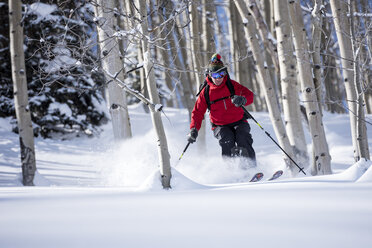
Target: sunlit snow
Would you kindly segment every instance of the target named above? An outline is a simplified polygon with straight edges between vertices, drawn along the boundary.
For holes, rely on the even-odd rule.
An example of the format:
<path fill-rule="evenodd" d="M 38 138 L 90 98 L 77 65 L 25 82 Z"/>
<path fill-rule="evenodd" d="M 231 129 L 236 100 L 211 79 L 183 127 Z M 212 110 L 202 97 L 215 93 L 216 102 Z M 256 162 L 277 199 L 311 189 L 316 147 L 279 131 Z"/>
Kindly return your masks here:
<path fill-rule="evenodd" d="M 162 114 L 171 158 L 172 170 L 172 189 L 164 191 L 161 187 L 156 138 L 149 115 L 144 112 L 142 106 L 137 105 L 129 107 L 134 138 L 121 143 L 114 143 L 110 122 L 98 138 L 81 138 L 67 141 L 35 139 L 38 172 L 35 178 L 36 187 L 22 187 L 18 136 L 10 131 L 9 119 L 0 119 L 0 247 L 91 247 L 204 247 L 312 247 L 370 247 L 372 243 L 372 172 L 370 160 L 354 163 L 348 115 L 334 115 L 324 112 L 324 123 L 332 158 L 333 175 L 311 176 L 308 167 L 306 176 L 299 174 L 292 178 L 287 170 L 279 180 L 269 182 L 264 180 L 277 169 L 285 169 L 283 154 L 255 123 L 250 123 L 259 166 L 256 170 L 244 171 L 237 160 L 226 161 L 221 158 L 218 143 L 207 124 L 207 148 L 203 152 L 196 143 L 190 146 L 179 162 L 179 158 L 186 144 L 189 121 L 187 111 L 169 108 L 163 108 L 167 118 Z M 265 129 L 275 137 L 268 114 L 252 112 L 254 116 Z M 257 171 L 264 171 L 265 177 L 262 182 L 254 183 L 246 182 Z M 372 133 L 368 132 L 370 144 L 372 148 Z"/>

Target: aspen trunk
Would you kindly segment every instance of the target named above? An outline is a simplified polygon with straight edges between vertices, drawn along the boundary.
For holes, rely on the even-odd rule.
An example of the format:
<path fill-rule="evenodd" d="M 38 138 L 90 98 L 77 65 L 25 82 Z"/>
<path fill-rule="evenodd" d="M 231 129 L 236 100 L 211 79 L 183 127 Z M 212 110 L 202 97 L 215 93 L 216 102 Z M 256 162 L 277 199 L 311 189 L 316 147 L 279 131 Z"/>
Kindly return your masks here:
<path fill-rule="evenodd" d="M 179 29 L 175 28 L 174 33 L 174 35 L 178 41 L 179 42 L 177 51 L 176 62 L 177 67 L 180 69 L 180 80 L 182 87 L 183 90 L 181 94 L 183 98 L 183 101 L 189 113 L 189 117 L 191 120 L 191 113 L 193 109 L 195 98 L 193 94 L 191 79 L 190 75 L 187 71 L 187 55 L 185 49 L 186 46 L 184 36 L 185 35 L 181 34 Z M 181 56 L 178 55 L 180 54 Z"/>
<path fill-rule="evenodd" d="M 202 5 L 202 14 L 200 19 L 199 14 L 198 6 L 193 6 L 193 10 L 192 14 L 194 19 L 199 22 L 194 24 L 198 26 L 199 33 L 197 34 L 193 33 L 193 35 L 198 35 L 199 37 L 200 45 L 197 49 L 199 55 L 200 61 L 200 66 L 205 65 L 210 58 L 211 52 L 207 53 L 208 50 L 211 50 L 211 45 L 214 45 L 214 41 L 211 33 L 210 22 L 208 21 L 206 5 L 208 0 L 202 0 L 200 1 L 196 1 Z M 196 143 L 198 147 L 198 151 L 200 155 L 205 153 L 206 147 L 206 123 L 207 122 L 203 121 L 200 129 L 199 130 L 199 134 L 198 139 Z M 204 81 L 205 71 L 200 68 L 203 72 L 203 83 Z M 205 119 L 209 118 L 206 115 Z"/>
<path fill-rule="evenodd" d="M 159 55 L 158 58 L 161 58 L 161 63 L 165 66 L 161 70 L 162 75 L 162 79 L 164 79 L 166 87 L 171 90 L 172 94 L 169 95 L 166 100 L 166 106 L 175 108 L 179 106 L 178 104 L 176 90 L 177 85 L 173 83 L 171 74 L 173 74 L 169 68 L 173 68 L 171 58 L 170 43 L 169 39 L 171 39 L 171 35 L 169 33 L 169 27 L 172 28 L 171 22 L 162 28 L 157 30 L 157 34 L 156 34 L 159 38 L 157 41 L 157 47 L 160 47 L 162 49 L 156 49 L 157 54 Z M 167 2 L 163 0 L 160 0 L 155 2 L 159 7 L 157 14 L 158 18 L 155 19 L 155 26 L 159 26 L 163 22 L 165 21 L 168 16 L 167 10 L 170 6 L 167 6 Z"/>
<path fill-rule="evenodd" d="M 330 163 L 331 159 L 329 152 L 328 146 L 322 121 L 322 117 L 320 112 L 313 80 L 312 73 L 310 66 L 310 57 L 308 51 L 308 47 L 306 39 L 306 34 L 303 21 L 303 18 L 300 5 L 299 5 L 298 1 L 289 0 L 289 13 L 291 18 L 293 35 L 294 35 L 294 43 L 296 51 L 297 64 L 302 88 L 303 97 L 305 102 L 305 106 L 313 145 L 313 164 L 312 173 L 313 175 L 320 174 L 331 174 L 332 172 Z"/>
<path fill-rule="evenodd" d="M 276 71 L 279 71 L 279 65 L 276 46 L 275 46 L 274 42 L 271 38 L 272 36 L 266 23 L 257 4 L 256 0 L 248 0 L 247 3 L 248 1 L 249 10 L 255 21 L 257 28 L 267 52 L 271 55 L 271 59 L 276 69 Z"/>
<path fill-rule="evenodd" d="M 191 102 L 189 111 L 190 115 L 189 116 L 191 121 L 191 114 L 196 99 L 195 92 L 197 87 L 195 87 L 195 81 L 200 79 L 195 77 L 196 75 L 193 71 L 200 69 L 195 67 L 193 62 L 192 41 L 191 26 L 189 22 L 190 20 L 189 17 L 189 11 L 185 10 L 182 15 L 179 19 L 178 26 L 183 27 L 184 25 L 185 27 L 180 29 L 179 32 L 184 34 L 185 38 L 183 44 L 185 47 L 182 48 L 182 52 L 184 60 L 184 65 L 187 72 L 184 72 L 187 74 L 188 82 L 184 82 L 187 86 L 189 90 L 188 95 L 190 103 Z M 186 27 L 184 22 L 188 22 L 188 24 Z"/>
<path fill-rule="evenodd" d="M 347 15 L 347 8 L 346 3 L 338 0 L 331 0 L 330 2 L 332 11 L 335 28 L 340 50 L 343 76 L 345 85 L 346 95 L 349 112 L 351 129 L 352 138 L 352 142 L 354 150 L 354 157 L 355 161 L 358 161 L 360 157 L 360 151 L 357 138 L 357 103 L 356 105 L 357 98 L 357 94 L 355 88 L 354 76 L 354 72 L 353 51 L 350 36 L 350 26 Z"/>
<path fill-rule="evenodd" d="M 368 145 L 367 130 L 365 123 L 365 116 L 364 105 L 365 101 L 364 96 L 363 90 L 362 92 L 360 71 L 359 67 L 360 53 L 361 50 L 356 43 L 356 38 L 354 24 L 354 15 L 353 17 L 354 9 L 354 4 L 349 0 L 348 3 L 349 8 L 351 41 L 353 53 L 353 57 L 354 65 L 353 63 L 355 88 L 357 95 L 357 116 L 358 114 L 357 123 L 357 139 L 359 152 L 358 156 L 358 160 L 362 158 L 370 160 L 370 158 Z"/>
<path fill-rule="evenodd" d="M 17 120 L 20 144 L 21 159 L 22 167 L 23 185 L 28 186 L 34 186 L 33 182 L 36 169 L 35 149 L 34 144 L 34 138 L 30 112 L 28 104 L 28 95 L 25 63 L 23 45 L 24 38 L 23 34 L 22 11 L 22 2 L 19 0 L 9 1 L 9 19 L 10 41 L 11 68 L 14 91 L 14 97 L 15 109 Z"/>
<path fill-rule="evenodd" d="M 235 75 L 238 82 L 240 82 L 239 63 L 237 63 L 238 59 L 237 60 L 238 56 L 236 55 L 236 51 L 240 50 L 240 49 L 239 45 L 234 43 L 239 41 L 236 30 L 239 26 L 238 22 L 239 18 L 239 14 L 236 9 L 235 5 L 232 1 L 228 1 L 228 6 L 226 9 L 228 25 L 228 31 L 229 35 L 228 38 L 231 42 L 230 47 L 230 67 L 231 71 L 230 72 Z"/>
<path fill-rule="evenodd" d="M 210 58 L 215 52 L 216 46 L 214 36 L 214 32 L 212 27 L 214 26 L 212 20 L 213 15 L 212 14 L 212 10 L 213 0 L 202 0 L 203 15 L 202 18 L 202 31 L 203 31 L 202 35 L 203 39 L 202 39 L 204 59 L 204 64 L 208 64 Z"/>
<path fill-rule="evenodd" d="M 260 77 L 262 88 L 264 90 L 266 102 L 269 110 L 270 118 L 274 128 L 276 136 L 282 148 L 287 152 L 289 156 L 293 157 L 293 150 L 291 146 L 287 135 L 286 134 L 284 125 L 282 120 L 281 115 L 278 104 L 276 100 L 275 94 L 272 82 L 269 73 L 268 69 L 265 62 L 262 56 L 264 50 L 260 49 L 259 43 L 256 35 L 257 31 L 252 18 L 249 14 L 248 9 L 246 5 L 243 0 L 234 1 L 246 25 L 245 29 L 246 37 L 252 50 L 253 56 L 256 62 L 258 73 Z M 290 168 L 293 175 L 296 174 L 297 170 L 295 166 L 292 162 L 285 158 L 286 165 Z"/>
<path fill-rule="evenodd" d="M 322 93 L 322 69 L 320 51 L 321 38 L 322 30 L 321 31 L 323 21 L 321 12 L 323 7 L 323 0 L 315 0 L 314 7 L 312 13 L 312 39 L 313 61 L 314 85 L 318 101 L 319 110 L 322 115 L 322 104 L 323 100 Z"/>
<path fill-rule="evenodd" d="M 142 19 L 141 25 L 142 29 L 143 37 L 141 41 L 144 53 L 144 64 L 146 83 L 149 91 L 150 99 L 154 104 L 159 104 L 160 102 L 159 96 L 155 80 L 155 76 L 153 68 L 152 55 L 152 51 L 154 42 L 151 37 L 152 37 L 148 30 L 149 24 L 148 26 L 146 3 L 147 2 L 139 0 L 140 19 Z M 164 189 L 168 189 L 171 187 L 170 182 L 171 178 L 170 155 L 169 156 L 167 141 L 160 113 L 156 108 L 150 107 L 151 112 L 151 117 L 154 127 L 158 144 L 158 152 L 160 168 L 161 179 L 162 185 Z M 150 41 L 147 40 L 148 37 Z"/>
<path fill-rule="evenodd" d="M 272 81 L 274 86 L 275 92 L 281 92 L 281 86 L 278 82 L 279 74 L 279 64 L 277 50 L 275 42 L 273 39 L 274 36 L 272 35 L 269 27 L 266 21 L 265 14 L 265 10 L 270 11 L 270 5 L 269 1 L 258 2 L 255 0 L 247 0 L 247 5 L 249 10 L 255 21 L 257 29 L 262 41 L 265 48 L 265 52 L 261 55 L 263 56 L 269 71 L 270 75 Z M 280 106 L 282 99 L 277 96 L 281 94 L 274 94 Z"/>
<path fill-rule="evenodd" d="M 238 82 L 247 87 L 253 90 L 253 83 L 248 79 L 254 78 L 255 73 L 254 70 L 249 71 L 249 60 L 252 59 L 248 57 L 249 51 L 248 53 L 248 48 L 246 45 L 246 41 L 244 33 L 244 27 L 242 23 L 241 18 L 238 11 L 234 5 L 234 10 L 236 15 L 234 24 L 235 28 L 234 30 L 236 39 L 231 43 L 237 45 L 233 45 L 236 54 L 235 63 L 237 66 L 238 70 L 236 74 L 234 74 Z M 248 73 L 251 72 L 251 75 Z"/>
<path fill-rule="evenodd" d="M 200 37 L 200 33 L 198 25 L 199 21 L 199 18 L 196 4 L 191 4 L 189 9 L 190 15 L 191 34 L 191 38 L 192 59 L 194 68 L 193 69 L 195 76 L 194 93 L 196 94 L 198 91 L 199 87 L 201 84 L 201 78 L 204 74 L 203 72 L 199 73 L 201 64 L 200 51 L 201 44 Z"/>
<path fill-rule="evenodd" d="M 291 37 L 291 32 L 288 6 L 286 0 L 274 0 L 274 8 L 276 28 L 278 57 L 279 57 L 280 77 L 282 89 L 282 95 L 284 118 L 287 133 L 291 144 L 294 148 L 294 151 L 303 163 L 308 163 L 308 158 L 307 149 L 301 115 L 298 93 L 299 91 L 297 82 L 295 57 L 293 55 L 293 43 Z"/>
<path fill-rule="evenodd" d="M 108 102 L 112 121 L 114 136 L 115 140 L 119 141 L 132 137 L 129 117 L 125 92 L 122 90 L 114 80 L 108 80 L 109 76 L 106 74 L 115 75 L 122 81 L 124 81 L 124 70 L 122 62 L 120 59 L 120 51 L 118 41 L 112 36 L 116 31 L 117 20 L 114 16 L 114 12 L 115 4 L 114 0 L 110 0 L 106 1 L 102 0 L 97 0 L 97 5 L 95 8 L 95 15 L 98 21 L 97 27 L 101 56 L 103 61 L 102 64 L 103 69 L 106 75 L 108 94 Z"/>

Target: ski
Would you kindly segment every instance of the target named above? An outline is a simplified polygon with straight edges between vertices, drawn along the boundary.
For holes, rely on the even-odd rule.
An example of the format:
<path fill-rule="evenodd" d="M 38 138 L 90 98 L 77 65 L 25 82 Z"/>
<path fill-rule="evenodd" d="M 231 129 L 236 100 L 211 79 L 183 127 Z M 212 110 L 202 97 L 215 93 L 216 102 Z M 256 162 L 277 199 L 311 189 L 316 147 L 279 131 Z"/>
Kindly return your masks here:
<path fill-rule="evenodd" d="M 276 179 L 280 177 L 283 173 L 283 171 L 281 170 L 279 170 L 275 172 L 270 179 L 267 180 L 270 181 L 271 181 Z"/>
<path fill-rule="evenodd" d="M 257 182 L 261 180 L 263 178 L 264 174 L 260 172 L 258 173 L 257 173 L 253 176 L 249 182 Z"/>

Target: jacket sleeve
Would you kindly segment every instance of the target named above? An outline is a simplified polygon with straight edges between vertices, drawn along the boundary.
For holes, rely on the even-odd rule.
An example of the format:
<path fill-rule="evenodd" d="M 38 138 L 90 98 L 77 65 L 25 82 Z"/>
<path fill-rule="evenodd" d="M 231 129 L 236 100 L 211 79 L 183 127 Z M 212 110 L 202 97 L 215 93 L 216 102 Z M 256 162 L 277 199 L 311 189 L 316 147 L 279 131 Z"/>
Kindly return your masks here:
<path fill-rule="evenodd" d="M 234 86 L 235 91 L 235 95 L 239 95 L 244 96 L 247 100 L 245 106 L 247 106 L 253 103 L 254 97 L 254 93 L 246 87 L 242 85 L 237 82 L 232 80 L 232 82 Z"/>
<path fill-rule="evenodd" d="M 191 114 L 191 118 L 190 129 L 192 128 L 196 128 L 198 131 L 201 127 L 201 125 L 204 118 L 205 113 L 207 109 L 207 104 L 204 95 L 205 88 L 204 88 L 199 95 L 195 104 L 193 110 Z"/>

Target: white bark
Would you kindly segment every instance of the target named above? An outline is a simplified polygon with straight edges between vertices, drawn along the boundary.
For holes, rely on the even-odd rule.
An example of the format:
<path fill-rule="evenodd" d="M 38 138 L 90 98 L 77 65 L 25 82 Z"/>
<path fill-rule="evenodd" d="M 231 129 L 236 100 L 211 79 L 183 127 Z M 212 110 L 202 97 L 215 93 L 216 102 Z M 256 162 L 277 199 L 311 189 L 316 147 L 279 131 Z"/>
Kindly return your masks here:
<path fill-rule="evenodd" d="M 273 84 L 270 77 L 268 69 L 265 62 L 262 57 L 263 51 L 260 47 L 257 35 L 257 31 L 252 17 L 249 13 L 246 5 L 243 0 L 236 0 L 235 2 L 240 14 L 245 22 L 246 27 L 245 28 L 246 37 L 248 41 L 252 51 L 254 59 L 255 59 L 258 72 L 263 90 L 264 90 L 266 102 L 268 107 L 271 121 L 273 125 L 276 136 L 281 147 L 287 152 L 289 156 L 293 158 L 293 150 L 291 146 L 287 135 L 286 134 L 284 125 L 282 120 L 281 115 L 278 104 L 276 100 Z M 297 171 L 296 166 L 292 162 L 285 158 L 286 164 L 291 170 L 292 174 L 295 174 Z"/>
<path fill-rule="evenodd" d="M 274 36 L 272 36 L 266 23 L 257 4 L 256 0 L 248 0 L 247 3 L 249 7 L 249 10 L 255 21 L 258 30 L 264 45 L 267 51 L 271 56 L 272 61 L 277 71 L 279 71 L 279 65 L 276 47 L 273 40 L 270 38 Z"/>
<path fill-rule="evenodd" d="M 118 42 L 114 36 L 116 30 L 117 20 L 114 16 L 115 0 L 97 0 L 97 4 L 95 7 L 95 15 L 97 19 L 97 27 L 102 63 L 104 71 L 117 76 L 122 81 L 124 81 L 123 63 L 120 59 L 120 52 Z M 129 117 L 125 92 L 119 87 L 117 83 L 113 80 L 108 81 L 108 75 L 106 75 L 108 94 L 108 101 L 112 122 L 115 140 L 120 141 L 132 137 Z"/>
<path fill-rule="evenodd" d="M 322 69 L 320 51 L 320 47 L 322 31 L 322 25 L 323 21 L 322 12 L 324 7 L 323 4 L 323 0 L 315 0 L 313 9 L 312 14 L 312 44 L 313 60 L 314 84 L 318 101 L 319 109 L 320 113 L 322 113 L 322 105 L 323 100 L 322 93 Z"/>
<path fill-rule="evenodd" d="M 205 77 L 204 71 L 201 66 L 205 59 L 202 52 L 204 46 L 206 46 L 206 41 L 203 42 L 201 36 L 201 31 L 203 31 L 201 23 L 202 23 L 201 19 L 199 15 L 198 8 L 197 4 L 199 3 L 200 5 L 200 0 L 197 0 L 196 4 L 191 4 L 191 23 L 192 27 L 193 47 L 193 55 L 194 53 L 193 61 L 195 66 L 196 76 L 202 79 L 197 83 L 196 88 L 196 92 L 198 92 L 200 84 L 204 83 L 204 75 Z M 198 152 L 201 154 L 205 152 L 206 146 L 206 124 L 204 120 L 201 126 L 198 137 L 197 142 Z M 199 71 L 200 73 L 196 72 Z"/>
<path fill-rule="evenodd" d="M 354 15 L 353 17 L 354 10 L 353 3 L 349 0 L 348 1 L 350 20 L 350 27 L 351 41 L 353 52 L 353 57 L 354 65 L 353 63 L 354 75 L 354 79 L 355 87 L 357 95 L 357 116 L 358 114 L 357 123 L 357 130 L 358 152 L 358 160 L 362 158 L 369 160 L 370 158 L 368 143 L 367 130 L 365 122 L 365 113 L 364 106 L 365 104 L 364 93 L 361 86 L 361 78 L 359 65 L 361 47 L 357 44 L 355 32 L 354 21 Z"/>
<path fill-rule="evenodd" d="M 213 24 L 212 19 L 213 18 L 212 11 L 213 0 L 201 0 L 202 2 L 203 15 L 202 20 L 202 35 L 204 60 L 204 64 L 208 64 L 210 58 L 216 51 L 215 52 L 216 46 L 214 36 Z"/>
<path fill-rule="evenodd" d="M 239 77 L 240 73 L 239 72 L 239 67 L 237 62 L 237 58 L 238 56 L 236 54 L 239 49 L 235 48 L 239 45 L 234 42 L 238 42 L 236 29 L 238 25 L 237 24 L 238 15 L 235 5 L 232 1 L 228 1 L 228 6 L 224 9 L 226 9 L 228 24 L 228 39 L 230 42 L 230 61 L 229 59 L 230 65 L 230 69 L 231 67 L 230 73 L 234 74 L 238 82 L 240 82 L 241 81 Z"/>
<path fill-rule="evenodd" d="M 237 9 L 235 5 L 230 1 L 230 10 L 233 15 L 230 22 L 231 22 L 232 29 L 234 39 L 231 42 L 230 48 L 233 52 L 232 54 L 234 55 L 233 60 L 236 69 L 232 76 L 234 76 L 239 83 L 253 90 L 253 85 L 254 71 L 250 70 L 249 65 L 250 59 L 252 59 L 248 57 L 248 48 L 246 44 L 246 41 L 244 33 L 244 27 L 242 23 L 241 18 Z M 257 104 L 255 102 L 253 105 Z"/>
<path fill-rule="evenodd" d="M 338 0 L 332 0 L 330 1 L 333 17 L 334 17 L 333 22 L 334 21 L 337 38 L 339 45 L 341 57 L 342 69 L 345 86 L 347 102 L 349 111 L 351 130 L 352 138 L 352 142 L 354 150 L 354 160 L 358 162 L 360 153 L 358 144 L 357 135 L 357 106 L 356 102 L 357 98 L 354 81 L 353 62 L 353 53 L 351 41 L 350 36 L 350 25 L 347 19 L 347 10 L 346 1 L 343 5 L 342 2 Z"/>
<path fill-rule="evenodd" d="M 291 144 L 294 148 L 294 152 L 300 157 L 303 162 L 307 163 L 308 158 L 305 138 L 300 109 L 299 100 L 299 88 L 297 83 L 296 66 L 296 61 L 293 55 L 293 43 L 291 37 L 291 31 L 287 0 L 274 0 L 274 11 L 276 27 L 277 43 L 277 47 L 279 60 L 281 87 L 282 85 L 282 95 L 284 118 L 287 133 Z"/>
<path fill-rule="evenodd" d="M 22 22 L 22 2 L 19 0 L 9 1 L 9 19 L 10 41 L 11 68 L 14 94 L 14 99 L 20 143 L 22 169 L 23 181 L 23 185 L 28 186 L 34 186 L 33 181 L 36 169 L 36 165 L 34 141 L 33 131 L 30 113 L 28 103 L 28 97 L 26 73 L 23 45 L 24 40 Z"/>
<path fill-rule="evenodd" d="M 192 58 L 194 68 L 193 68 L 195 80 L 194 87 L 195 91 L 195 95 L 198 91 L 199 87 L 202 82 L 201 78 L 204 76 L 204 73 L 199 73 L 200 69 L 201 62 L 200 53 L 200 47 L 201 47 L 200 43 L 199 30 L 198 26 L 199 18 L 197 11 L 197 8 L 195 4 L 190 4 L 189 6 L 190 20 L 191 29 L 190 27 L 191 36 L 191 40 Z"/>
<path fill-rule="evenodd" d="M 313 77 L 310 65 L 310 58 L 308 46 L 306 38 L 306 32 L 304 26 L 303 17 L 299 3 L 297 1 L 289 0 L 289 13 L 291 18 L 295 49 L 296 51 L 297 64 L 300 78 L 302 90 L 311 135 L 313 144 L 314 164 L 313 162 L 312 174 L 331 174 L 332 172 L 330 163 L 331 159 L 329 152 L 328 146 L 322 121 L 322 117 L 320 112 L 315 89 L 313 81 Z"/>
<path fill-rule="evenodd" d="M 146 82 L 149 92 L 150 100 L 155 104 L 159 104 L 160 102 L 158 91 L 156 85 L 152 59 L 152 52 L 151 50 L 154 43 L 153 40 L 147 40 L 148 38 L 151 39 L 151 35 L 148 31 L 148 27 L 146 3 L 145 1 L 138 0 L 138 6 L 139 6 L 142 31 L 143 36 L 142 41 L 142 45 L 144 53 L 144 65 Z M 160 168 L 161 180 L 164 189 L 167 189 L 171 187 L 170 183 L 171 177 L 170 156 L 168 150 L 167 141 L 163 125 L 161 118 L 160 112 L 155 109 L 150 108 L 151 112 L 151 116 L 154 127 L 156 134 L 158 145 L 158 152 Z"/>
<path fill-rule="evenodd" d="M 182 29 L 178 28 L 175 28 L 173 34 L 176 40 L 178 40 L 178 45 L 175 44 L 175 48 L 179 47 L 176 51 L 177 56 L 175 61 L 177 66 L 181 71 L 179 76 L 183 91 L 181 93 L 185 106 L 188 110 L 190 119 L 191 119 L 191 113 L 193 109 L 195 98 L 193 92 L 191 79 L 190 74 L 187 70 L 187 57 L 185 40 L 184 36 L 185 36 L 184 32 L 181 33 Z M 176 26 L 180 27 L 184 24 L 176 21 Z"/>

